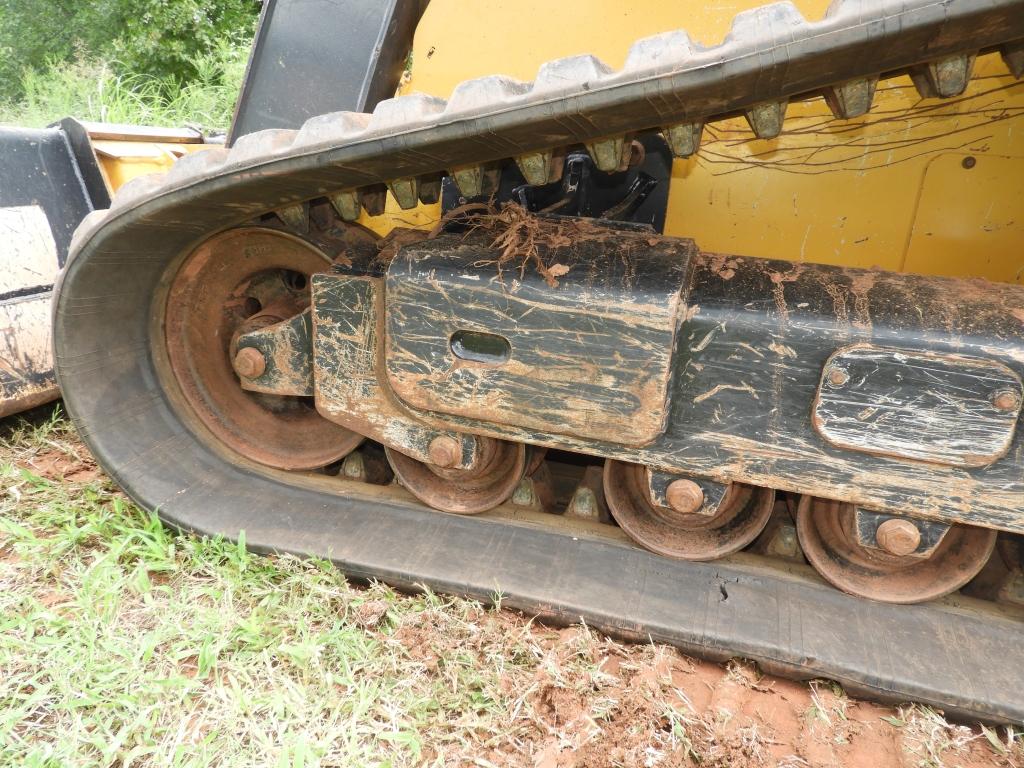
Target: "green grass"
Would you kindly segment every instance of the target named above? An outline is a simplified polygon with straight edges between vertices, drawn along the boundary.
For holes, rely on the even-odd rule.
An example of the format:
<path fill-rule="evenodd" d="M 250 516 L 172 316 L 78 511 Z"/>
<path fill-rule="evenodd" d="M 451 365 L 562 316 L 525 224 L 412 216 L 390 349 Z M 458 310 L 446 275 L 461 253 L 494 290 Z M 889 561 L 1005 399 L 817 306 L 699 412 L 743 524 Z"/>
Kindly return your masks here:
<path fill-rule="evenodd" d="M 434 596 L 400 597 L 383 586 L 356 590 L 327 562 L 253 556 L 242 545 L 170 534 L 157 520 L 126 501 L 103 476 L 58 482 L 16 464 L 18 455 L 46 465 L 54 456 L 74 468 L 82 450 L 61 420 L 10 434 L 0 476 L 4 493 L 0 514 L 0 765 L 48 766 L 145 764 L 182 766 L 233 765 L 410 765 L 437 755 L 452 756 L 517 732 L 507 715 L 515 701 L 500 690 L 495 664 L 481 664 L 481 656 L 492 656 L 503 670 L 529 664 L 534 658 L 521 632 L 474 603 Z M 406 646 L 424 624 L 451 644 L 442 661 L 427 659 L 429 648 Z"/>
<path fill-rule="evenodd" d="M 249 47 L 225 45 L 197 61 L 198 76 L 186 84 L 169 78 L 118 75 L 109 64 L 90 60 L 70 64 L 54 63 L 39 70 L 27 69 L 23 76 L 23 97 L 15 103 L 0 104 L 0 124 L 41 127 L 68 116 L 90 121 L 169 126 L 191 125 L 207 130 L 227 130 L 243 76 Z"/>
<path fill-rule="evenodd" d="M 241 543 L 171 533 L 124 497 L 95 466 L 70 424 L 56 412 L 0 422 L 0 766 L 283 766 L 641 766 L 808 766 L 829 749 L 839 758 L 886 743 L 899 745 L 903 765 L 1021 765 L 1024 749 L 1017 732 L 952 726 L 926 707 L 885 708 L 849 700 L 837 685 L 774 682 L 746 664 L 717 665 L 691 660 L 664 646 L 619 644 L 583 626 L 561 630 L 539 626 L 519 614 L 435 594 L 403 595 L 383 585 L 353 586 L 328 562 L 254 555 Z M 897 765 L 879 753 L 878 765 Z"/>

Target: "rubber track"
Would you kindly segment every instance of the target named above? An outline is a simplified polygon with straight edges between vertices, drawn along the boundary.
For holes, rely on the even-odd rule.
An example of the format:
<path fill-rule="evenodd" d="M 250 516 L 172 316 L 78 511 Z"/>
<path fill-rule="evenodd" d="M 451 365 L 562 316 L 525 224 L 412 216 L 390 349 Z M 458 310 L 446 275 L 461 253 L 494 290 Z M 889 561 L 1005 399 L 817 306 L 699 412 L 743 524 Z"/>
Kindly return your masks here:
<path fill-rule="evenodd" d="M 162 314 L 162 291 L 180 256 L 213 233 L 311 198 L 400 178 L 425 175 L 630 132 L 696 122 L 847 81 L 1024 38 L 1024 0 L 846 1 L 835 3 L 822 21 L 808 23 L 790 4 L 776 4 L 739 15 L 722 45 L 702 50 L 678 32 L 636 43 L 623 70 L 613 71 L 591 56 L 547 63 L 531 85 L 496 77 L 463 83 L 448 101 L 417 95 L 382 102 L 372 115 L 338 114 L 311 119 L 300 131 L 267 131 L 245 137 L 230 150 L 207 150 L 181 159 L 166 176 L 135 180 L 120 191 L 110 211 L 91 214 L 79 230 L 57 288 L 54 323 L 56 367 L 69 413 L 98 460 L 138 503 L 180 528 L 235 537 L 243 528 L 250 547 L 330 556 L 347 574 L 486 598 L 500 590 L 506 603 L 568 623 L 583 618 L 597 628 L 637 638 L 651 637 L 709 657 L 747 656 L 788 675 L 833 677 L 852 689 L 881 697 L 924 701 L 965 717 L 1024 722 L 1024 659 L 1017 623 L 972 603 L 890 607 L 848 597 L 812 578 L 783 575 L 745 560 L 700 564 L 672 562 L 629 546 L 483 519 L 444 516 L 362 488 L 340 497 L 336 486 L 302 487 L 295 477 L 247 466 L 207 445 L 166 382 L 158 321 Z"/>

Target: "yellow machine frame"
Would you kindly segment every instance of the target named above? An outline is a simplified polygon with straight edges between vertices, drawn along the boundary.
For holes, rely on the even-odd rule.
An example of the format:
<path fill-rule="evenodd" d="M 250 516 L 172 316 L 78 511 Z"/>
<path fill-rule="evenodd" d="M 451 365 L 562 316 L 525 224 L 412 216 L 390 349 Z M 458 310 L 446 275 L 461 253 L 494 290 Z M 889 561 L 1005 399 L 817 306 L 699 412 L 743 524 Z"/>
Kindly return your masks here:
<path fill-rule="evenodd" d="M 966 93 L 952 100 L 921 99 L 908 76 L 881 81 L 870 114 L 851 120 L 834 119 L 820 96 L 790 103 L 781 137 L 757 141 L 742 116 L 707 124 L 699 154 L 674 163 L 665 234 L 693 237 L 702 249 L 755 256 L 1024 283 L 1024 81 L 1014 81 L 997 54 L 980 55 Z M 683 28 L 697 44 L 713 45 L 725 37 L 734 14 L 764 4 L 758 0 L 665 3 L 661 0 L 560 0 L 498 0 L 474 5 L 470 14 L 461 0 L 432 0 L 416 32 L 410 73 L 401 92 L 422 92 L 446 98 L 461 80 L 498 73 L 532 81 L 542 61 L 590 52 L 612 67 L 620 67 L 635 39 Z M 423 206 L 407 213 L 388 209 L 404 225 L 426 225 L 438 218 L 437 206 Z M 795 4 L 808 20 L 822 17 L 828 0 L 796 0 Z M 390 228 L 379 221 L 365 221 L 375 229 Z"/>

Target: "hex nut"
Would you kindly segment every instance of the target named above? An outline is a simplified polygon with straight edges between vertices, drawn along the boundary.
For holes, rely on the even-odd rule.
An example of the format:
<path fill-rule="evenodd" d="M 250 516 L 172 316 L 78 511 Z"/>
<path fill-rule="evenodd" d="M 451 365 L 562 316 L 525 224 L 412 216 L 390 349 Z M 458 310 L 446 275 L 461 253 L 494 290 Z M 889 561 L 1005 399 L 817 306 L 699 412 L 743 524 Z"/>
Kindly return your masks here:
<path fill-rule="evenodd" d="M 446 435 L 442 435 L 433 439 L 428 448 L 428 455 L 432 464 L 442 468 L 451 468 L 457 465 L 461 458 L 461 446 L 456 439 Z"/>
<path fill-rule="evenodd" d="M 239 376 L 249 379 L 255 379 L 262 375 L 266 369 L 266 361 L 263 355 L 258 349 L 251 347 L 244 347 L 237 352 L 233 362 L 234 369 Z"/>
<path fill-rule="evenodd" d="M 921 541 L 920 531 L 914 523 L 908 520 L 892 518 L 885 521 L 880 524 L 876 532 L 876 540 L 880 548 L 890 554 L 898 556 L 907 556 L 916 551 Z"/>
<path fill-rule="evenodd" d="M 668 486 L 666 492 L 666 498 L 671 509 L 681 514 L 696 514 L 704 503 L 704 493 L 700 486 L 692 480 L 683 478 L 672 481 Z"/>

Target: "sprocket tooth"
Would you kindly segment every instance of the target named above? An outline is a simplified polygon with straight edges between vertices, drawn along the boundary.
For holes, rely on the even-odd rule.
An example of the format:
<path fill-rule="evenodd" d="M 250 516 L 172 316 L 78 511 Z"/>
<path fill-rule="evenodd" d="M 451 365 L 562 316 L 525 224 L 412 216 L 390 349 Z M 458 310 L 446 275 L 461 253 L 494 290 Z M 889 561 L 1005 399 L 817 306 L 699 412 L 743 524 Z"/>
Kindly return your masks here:
<path fill-rule="evenodd" d="M 307 202 L 294 205 L 286 206 L 275 210 L 274 212 L 281 220 L 285 225 L 291 229 L 304 233 L 309 232 L 309 212 Z"/>
<path fill-rule="evenodd" d="M 294 140 L 294 146 L 309 146 L 325 144 L 339 144 L 349 140 L 366 131 L 370 121 L 370 113 L 340 111 L 317 116 L 309 119 L 304 123 Z"/>
<path fill-rule="evenodd" d="M 530 91 L 530 84 L 501 75 L 493 75 L 461 82 L 456 87 L 448 100 L 446 110 L 446 114 L 469 113 L 492 108 L 496 105 L 518 99 Z"/>
<path fill-rule="evenodd" d="M 699 150 L 704 125 L 701 121 L 670 126 L 664 132 L 666 140 L 674 156 L 680 158 L 686 158 L 691 156 Z"/>
<path fill-rule="evenodd" d="M 849 119 L 861 116 L 869 112 L 879 77 L 868 77 L 855 79 L 826 89 L 824 96 L 827 105 L 835 117 L 841 119 Z"/>
<path fill-rule="evenodd" d="M 630 142 L 623 136 L 619 136 L 585 143 L 585 146 L 599 171 L 610 173 L 625 170 L 628 166 L 630 155 Z"/>
<path fill-rule="evenodd" d="M 679 68 L 689 60 L 696 48 L 686 32 L 681 29 L 637 40 L 631 47 L 627 56 L 623 71 L 627 72 L 646 71 L 663 71 Z"/>
<path fill-rule="evenodd" d="M 745 117 L 758 139 L 771 139 L 777 137 L 782 131 L 785 114 L 788 103 L 787 101 L 773 101 L 771 102 L 764 102 L 755 105 L 745 111 Z"/>
<path fill-rule="evenodd" d="M 388 181 L 388 187 L 401 209 L 406 210 L 411 210 L 417 206 L 419 197 L 419 180 L 415 177 L 410 177 Z"/>
<path fill-rule="evenodd" d="M 154 173 L 135 177 L 119 188 L 112 201 L 110 208 L 115 209 L 124 208 L 132 205 L 145 198 L 150 196 L 163 187 L 168 173 Z"/>
<path fill-rule="evenodd" d="M 351 222 L 355 221 L 359 218 L 361 207 L 358 190 L 350 190 L 329 195 L 328 198 L 332 206 L 344 222 Z"/>
<path fill-rule="evenodd" d="M 419 93 L 384 100 L 378 103 L 370 118 L 367 131 L 375 133 L 384 132 L 397 127 L 409 127 L 431 121 L 432 118 L 444 112 L 447 102 L 443 99 Z"/>
<path fill-rule="evenodd" d="M 541 151 L 526 154 L 516 157 L 516 163 L 529 185 L 538 186 L 556 182 L 561 178 L 563 157 L 551 151 Z"/>
<path fill-rule="evenodd" d="M 418 200 L 424 204 L 435 204 L 440 201 L 441 193 L 441 175 L 436 176 L 420 177 L 418 180 Z"/>
<path fill-rule="evenodd" d="M 1018 41 L 1003 46 L 1000 51 L 1003 60 L 1011 74 L 1017 79 L 1024 77 L 1024 41 Z"/>
<path fill-rule="evenodd" d="M 923 65 L 912 72 L 912 79 L 921 98 L 950 98 L 962 94 L 968 85 L 976 56 L 972 54 L 958 54 L 941 58 Z"/>
<path fill-rule="evenodd" d="M 288 129 L 266 129 L 239 137 L 229 151 L 229 161 L 233 164 L 240 164 L 282 153 L 291 147 L 297 135 L 297 131 Z"/>
<path fill-rule="evenodd" d="M 580 55 L 547 62 L 541 66 L 533 86 L 533 92 L 545 92 L 579 87 L 601 79 L 613 74 L 613 70 L 597 58 L 591 55 Z"/>

